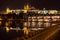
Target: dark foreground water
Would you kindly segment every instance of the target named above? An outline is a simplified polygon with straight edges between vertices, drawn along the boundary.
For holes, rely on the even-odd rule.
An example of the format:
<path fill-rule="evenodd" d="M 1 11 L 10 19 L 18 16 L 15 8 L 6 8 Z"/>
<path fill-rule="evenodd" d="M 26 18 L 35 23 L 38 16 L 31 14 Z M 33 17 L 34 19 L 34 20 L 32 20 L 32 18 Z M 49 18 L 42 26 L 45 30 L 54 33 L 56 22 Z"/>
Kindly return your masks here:
<path fill-rule="evenodd" d="M 23 31 L 19 30 L 21 31 L 15 32 L 17 31 L 12 31 L 6 32 L 4 31 L 5 32 L 0 31 L 0 40 L 11 40 L 17 37 L 21 37 L 24 36 Z"/>
<path fill-rule="evenodd" d="M 60 40 L 60 29 L 57 35 L 54 39 L 55 40 Z"/>
<path fill-rule="evenodd" d="M 15 39 L 15 38 L 24 36 L 24 34 L 22 30 L 18 31 L 19 32 L 15 31 L 11 31 L 7 32 L 2 30 L 0 32 L 0 40 L 10 40 Z M 57 35 L 57 36 L 54 37 L 53 40 L 60 40 L 60 29 Z"/>

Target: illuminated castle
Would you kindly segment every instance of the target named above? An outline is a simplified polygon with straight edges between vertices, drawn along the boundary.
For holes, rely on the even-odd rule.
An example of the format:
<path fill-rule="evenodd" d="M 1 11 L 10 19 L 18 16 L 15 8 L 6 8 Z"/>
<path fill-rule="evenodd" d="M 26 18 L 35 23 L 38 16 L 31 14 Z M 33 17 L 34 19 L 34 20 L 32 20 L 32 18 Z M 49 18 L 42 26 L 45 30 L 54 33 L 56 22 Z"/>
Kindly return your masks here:
<path fill-rule="evenodd" d="M 31 6 L 27 4 L 27 5 L 24 6 L 24 10 L 28 10 L 35 9 L 35 7 Z"/>
<path fill-rule="evenodd" d="M 27 4 L 28 5 L 24 5 L 24 9 L 20 9 L 10 10 L 8 7 L 6 10 L 6 14 L 7 14 L 13 11 L 14 12 L 19 12 L 24 11 L 24 13 L 28 13 L 26 12 L 29 11 L 33 12 L 34 11 L 35 13 L 39 13 L 44 12 L 46 14 L 45 12 L 48 12 L 50 14 L 55 14 L 59 11 L 55 10 L 43 10 L 45 9 L 41 10 L 37 10 L 35 7 L 31 7 L 31 6 Z M 32 8 L 33 10 L 31 10 Z"/>
<path fill-rule="evenodd" d="M 24 6 L 24 10 L 30 10 L 30 6 L 28 4 Z"/>

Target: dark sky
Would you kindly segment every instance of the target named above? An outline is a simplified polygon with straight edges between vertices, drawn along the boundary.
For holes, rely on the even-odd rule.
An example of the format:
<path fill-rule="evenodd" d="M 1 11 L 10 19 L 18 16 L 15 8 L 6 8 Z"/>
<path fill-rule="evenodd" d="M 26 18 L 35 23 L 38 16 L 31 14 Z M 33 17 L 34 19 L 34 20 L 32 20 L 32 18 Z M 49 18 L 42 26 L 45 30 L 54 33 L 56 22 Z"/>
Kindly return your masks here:
<path fill-rule="evenodd" d="M 46 8 L 47 9 L 56 9 L 60 10 L 60 1 L 58 0 L 0 0 L 0 10 L 6 9 L 8 7 L 12 9 L 23 8 L 24 5 L 28 3 L 32 6 L 33 6 L 38 9 Z"/>

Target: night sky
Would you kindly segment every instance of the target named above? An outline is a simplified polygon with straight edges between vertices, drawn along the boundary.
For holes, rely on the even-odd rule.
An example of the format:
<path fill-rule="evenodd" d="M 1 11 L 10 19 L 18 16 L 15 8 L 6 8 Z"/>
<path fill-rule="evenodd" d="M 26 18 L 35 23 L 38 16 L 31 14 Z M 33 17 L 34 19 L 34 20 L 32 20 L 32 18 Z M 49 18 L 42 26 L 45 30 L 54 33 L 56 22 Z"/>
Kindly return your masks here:
<path fill-rule="evenodd" d="M 28 4 L 27 3 L 31 5 L 32 6 L 33 6 L 37 9 L 44 9 L 42 8 L 51 9 L 55 9 L 60 10 L 60 1 L 58 0 L 0 0 L 0 10 L 3 10 L 7 8 L 8 7 L 11 9 L 17 9 L 21 8 L 22 9 L 24 5 Z"/>

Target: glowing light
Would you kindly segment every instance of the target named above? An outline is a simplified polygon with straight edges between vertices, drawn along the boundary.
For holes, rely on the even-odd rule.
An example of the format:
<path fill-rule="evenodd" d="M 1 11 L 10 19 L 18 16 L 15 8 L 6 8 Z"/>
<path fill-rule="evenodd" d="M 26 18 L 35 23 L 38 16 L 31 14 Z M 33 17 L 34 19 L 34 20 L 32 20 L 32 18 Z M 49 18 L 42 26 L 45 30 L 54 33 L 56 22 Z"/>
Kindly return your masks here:
<path fill-rule="evenodd" d="M 6 31 L 9 32 L 9 28 L 7 27 L 6 26 Z"/>
<path fill-rule="evenodd" d="M 35 22 L 32 22 L 32 23 L 33 28 L 36 24 Z"/>
<path fill-rule="evenodd" d="M 49 10 L 49 14 L 57 14 L 58 11 L 56 10 Z"/>
<path fill-rule="evenodd" d="M 10 29 L 13 29 L 11 26 Z"/>
<path fill-rule="evenodd" d="M 28 35 L 29 33 L 29 31 L 26 26 L 25 28 L 24 26 L 23 31 L 24 29 L 24 34 Z"/>
<path fill-rule="evenodd" d="M 1 21 L 3 19 L 1 18 L 0 18 Z"/>
<path fill-rule="evenodd" d="M 0 26 L 2 23 L 2 21 L 0 21 Z"/>
<path fill-rule="evenodd" d="M 8 26 L 10 24 L 6 22 L 6 24 L 4 25 Z"/>
<path fill-rule="evenodd" d="M 24 10 L 24 13 L 27 13 L 27 10 Z"/>
<path fill-rule="evenodd" d="M 29 10 L 30 8 L 28 4 L 25 6 L 24 5 L 24 10 Z"/>
<path fill-rule="evenodd" d="M 25 21 L 24 26 L 27 26 L 27 22 L 26 23 Z"/>
<path fill-rule="evenodd" d="M 12 12 L 8 7 L 6 10 L 6 14 L 10 13 L 11 12 Z"/>
<path fill-rule="evenodd" d="M 10 19 L 6 19 L 9 20 L 14 20 L 12 18 L 8 18 Z"/>

